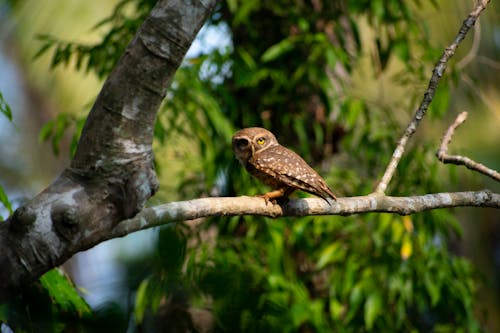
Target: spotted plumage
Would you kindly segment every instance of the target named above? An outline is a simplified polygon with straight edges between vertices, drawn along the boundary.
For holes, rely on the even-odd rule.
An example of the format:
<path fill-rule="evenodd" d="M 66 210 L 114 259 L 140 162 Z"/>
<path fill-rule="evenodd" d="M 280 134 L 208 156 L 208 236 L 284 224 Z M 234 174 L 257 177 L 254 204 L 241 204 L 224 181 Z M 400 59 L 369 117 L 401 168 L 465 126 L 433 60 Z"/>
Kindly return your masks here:
<path fill-rule="evenodd" d="M 280 145 L 274 135 L 266 129 L 253 127 L 242 129 L 234 134 L 232 140 L 233 151 L 238 159 L 250 174 L 254 176 L 274 190 L 263 195 L 266 201 L 282 197 L 287 197 L 294 191 L 298 189 L 318 196 L 329 202 L 328 199 L 336 200 L 335 196 L 321 176 L 313 169 L 298 155 L 294 152 Z"/>

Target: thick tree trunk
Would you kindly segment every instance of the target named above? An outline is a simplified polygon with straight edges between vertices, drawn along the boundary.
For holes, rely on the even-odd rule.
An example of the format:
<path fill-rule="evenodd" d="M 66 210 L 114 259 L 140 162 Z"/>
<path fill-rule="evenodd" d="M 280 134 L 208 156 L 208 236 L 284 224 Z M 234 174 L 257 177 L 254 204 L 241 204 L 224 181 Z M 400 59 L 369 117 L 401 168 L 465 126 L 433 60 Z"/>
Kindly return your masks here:
<path fill-rule="evenodd" d="M 121 221 L 135 215 L 159 187 L 153 167 L 152 141 L 155 117 L 173 76 L 189 47 L 217 1 L 213 0 L 160 0 L 130 43 L 103 87 L 87 119 L 76 154 L 69 167 L 45 190 L 19 209 L 4 223 L 0 223 L 0 301 L 8 298 L 17 287 L 36 279 L 51 268 L 61 264 L 76 252 L 89 248 L 107 238 L 107 234 Z"/>

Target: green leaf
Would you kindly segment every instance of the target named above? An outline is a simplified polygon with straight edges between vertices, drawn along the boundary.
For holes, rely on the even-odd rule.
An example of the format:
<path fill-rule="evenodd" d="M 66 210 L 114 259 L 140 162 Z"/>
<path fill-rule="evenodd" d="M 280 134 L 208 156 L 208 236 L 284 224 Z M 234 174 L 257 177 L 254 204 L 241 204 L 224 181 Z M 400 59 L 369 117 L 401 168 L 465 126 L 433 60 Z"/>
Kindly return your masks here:
<path fill-rule="evenodd" d="M 74 134 L 73 134 L 70 146 L 70 155 L 73 156 L 75 155 L 81 135 L 81 133 L 85 124 L 87 118 L 86 117 L 82 117 L 76 121 Z"/>
<path fill-rule="evenodd" d="M 368 297 L 365 303 L 364 312 L 364 316 L 365 326 L 367 330 L 371 330 L 378 315 L 382 312 L 382 308 L 383 302 L 381 294 L 378 292 L 372 292 Z"/>
<path fill-rule="evenodd" d="M 134 313 L 134 315 L 136 323 L 140 323 L 143 321 L 144 315 L 145 312 L 148 305 L 148 299 L 147 294 L 146 292 L 149 281 L 150 280 L 146 279 L 141 282 L 141 283 L 138 288 L 136 294 Z"/>
<path fill-rule="evenodd" d="M 349 321 L 353 319 L 352 318 L 356 317 L 356 314 L 362 303 L 363 299 L 363 287 L 361 283 L 357 283 L 353 288 L 349 296 L 349 310 L 345 320 Z"/>
<path fill-rule="evenodd" d="M 4 322 L 5 323 L 8 321 L 9 317 L 9 311 L 8 304 L 0 304 L 0 323 Z"/>
<path fill-rule="evenodd" d="M 425 287 L 430 297 L 431 301 L 431 305 L 434 306 L 438 303 L 441 297 L 441 289 L 436 280 L 434 280 L 430 274 L 426 274 L 423 280 L 424 282 Z"/>
<path fill-rule="evenodd" d="M 52 120 L 50 120 L 43 125 L 39 133 L 38 138 L 40 143 L 47 141 L 52 135 L 54 125 L 54 121 Z"/>
<path fill-rule="evenodd" d="M 335 262 L 342 261 L 345 257 L 346 251 L 343 247 L 342 249 L 341 243 L 336 242 L 331 244 L 324 248 L 319 257 L 318 263 L 317 264 L 317 268 L 320 269 L 324 268 L 327 265 Z"/>
<path fill-rule="evenodd" d="M 294 43 L 291 39 L 287 38 L 276 44 L 270 47 L 262 54 L 261 59 L 264 62 L 269 62 L 276 59 L 286 53 L 292 50 L 294 45 Z"/>
<path fill-rule="evenodd" d="M 9 212 L 9 214 L 12 214 L 13 211 L 12 206 L 2 186 L 0 186 L 0 202 L 6 207 Z"/>
<path fill-rule="evenodd" d="M 410 57 L 409 44 L 407 40 L 399 40 L 394 43 L 394 44 L 392 49 L 395 54 L 402 62 L 407 63 Z"/>
<path fill-rule="evenodd" d="M 450 88 L 445 85 L 440 85 L 437 89 L 430 107 L 429 113 L 433 118 L 442 116 L 448 109 L 450 102 Z"/>
<path fill-rule="evenodd" d="M 362 112 L 364 109 L 364 104 L 361 100 L 357 99 L 352 99 L 348 101 L 346 111 L 347 111 L 344 117 L 347 124 L 349 128 L 355 128 L 359 123 L 359 117 Z"/>
<path fill-rule="evenodd" d="M 44 42 L 43 44 L 37 52 L 33 57 L 33 60 L 35 60 L 40 57 L 44 54 L 55 44 L 55 41 L 51 36 L 47 35 L 37 35 L 36 38 L 37 39 Z"/>
<path fill-rule="evenodd" d="M 237 7 L 238 5 L 236 0 L 227 0 L 226 2 L 230 12 L 233 13 L 237 10 Z"/>
<path fill-rule="evenodd" d="M 76 124 L 76 129 L 75 134 L 77 137 L 72 139 L 74 140 L 78 139 L 84 124 L 86 118 L 83 118 L 77 121 L 73 115 L 66 113 L 60 113 L 56 118 L 49 121 L 43 126 L 39 133 L 39 141 L 42 142 L 48 141 L 51 137 L 51 143 L 54 154 L 58 156 L 61 141 L 66 131 L 71 125 Z M 69 149 L 76 149 L 76 143 L 73 143 Z"/>
<path fill-rule="evenodd" d="M 343 315 L 345 312 L 345 307 L 342 303 L 337 300 L 332 298 L 331 300 L 330 298 L 330 303 L 329 307 L 330 311 L 330 316 L 331 314 L 332 319 L 337 320 L 341 319 Z"/>
<path fill-rule="evenodd" d="M 157 312 L 160 306 L 162 300 L 165 294 L 164 293 L 165 285 L 164 280 L 156 276 L 156 278 L 147 278 L 141 282 L 139 286 L 137 291 L 134 312 L 136 322 L 139 323 L 144 319 L 144 315 L 149 308 L 154 315 Z"/>
<path fill-rule="evenodd" d="M 5 100 L 1 92 L 0 93 L 0 112 L 6 116 L 8 120 L 12 122 L 12 111 L 9 105 Z"/>
<path fill-rule="evenodd" d="M 238 53 L 241 59 L 251 72 L 252 71 L 256 71 L 258 68 L 257 64 L 250 53 L 246 50 L 244 49 L 240 49 L 239 48 Z"/>
<path fill-rule="evenodd" d="M 186 250 L 186 240 L 183 234 L 174 226 L 168 226 L 160 229 L 158 248 L 158 254 L 160 257 L 161 262 L 166 271 L 173 275 L 179 273 L 185 260 Z"/>
<path fill-rule="evenodd" d="M 382 0 L 372 0 L 370 3 L 373 14 L 379 21 L 383 21 L 385 14 L 385 8 L 384 1 Z"/>
<path fill-rule="evenodd" d="M 77 313 L 79 317 L 91 314 L 91 309 L 84 299 L 79 295 L 70 279 L 59 269 L 56 268 L 51 270 L 43 275 L 40 279 L 42 286 L 47 290 L 53 301 L 63 312 L 73 313 Z"/>

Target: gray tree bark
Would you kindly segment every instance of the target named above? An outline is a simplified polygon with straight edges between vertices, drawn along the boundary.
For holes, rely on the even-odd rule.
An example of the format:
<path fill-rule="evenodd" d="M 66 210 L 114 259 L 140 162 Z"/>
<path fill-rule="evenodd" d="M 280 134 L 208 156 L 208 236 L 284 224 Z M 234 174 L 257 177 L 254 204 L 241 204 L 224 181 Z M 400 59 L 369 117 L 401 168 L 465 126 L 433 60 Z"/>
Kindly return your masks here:
<path fill-rule="evenodd" d="M 218 0 L 160 0 L 140 28 L 104 85 L 89 114 L 75 156 L 70 165 L 51 185 L 25 205 L 21 207 L 4 223 L 0 223 L 0 302 L 15 293 L 16 288 L 37 278 L 53 267 L 61 264 L 75 253 L 91 247 L 104 240 L 109 232 L 122 220 L 132 217 L 142 209 L 147 199 L 155 193 L 159 186 L 153 166 L 152 142 L 155 117 L 173 76 L 192 42 Z"/>

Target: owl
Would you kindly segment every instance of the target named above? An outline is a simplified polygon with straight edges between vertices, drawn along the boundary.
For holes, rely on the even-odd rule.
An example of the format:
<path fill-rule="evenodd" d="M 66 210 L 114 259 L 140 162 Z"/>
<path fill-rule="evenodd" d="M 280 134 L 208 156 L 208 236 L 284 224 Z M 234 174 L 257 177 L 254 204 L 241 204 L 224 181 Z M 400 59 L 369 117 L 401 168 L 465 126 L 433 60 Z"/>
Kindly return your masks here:
<path fill-rule="evenodd" d="M 322 177 L 313 169 L 298 155 L 294 152 L 279 144 L 275 136 L 269 131 L 263 128 L 254 127 L 252 128 L 245 128 L 235 133 L 232 138 L 232 148 L 237 158 L 249 173 L 274 190 L 262 195 L 266 202 L 280 198 L 287 198 L 290 194 L 296 190 L 301 190 L 312 194 L 322 198 L 330 204 L 329 199 L 337 200 L 335 196 Z"/>

